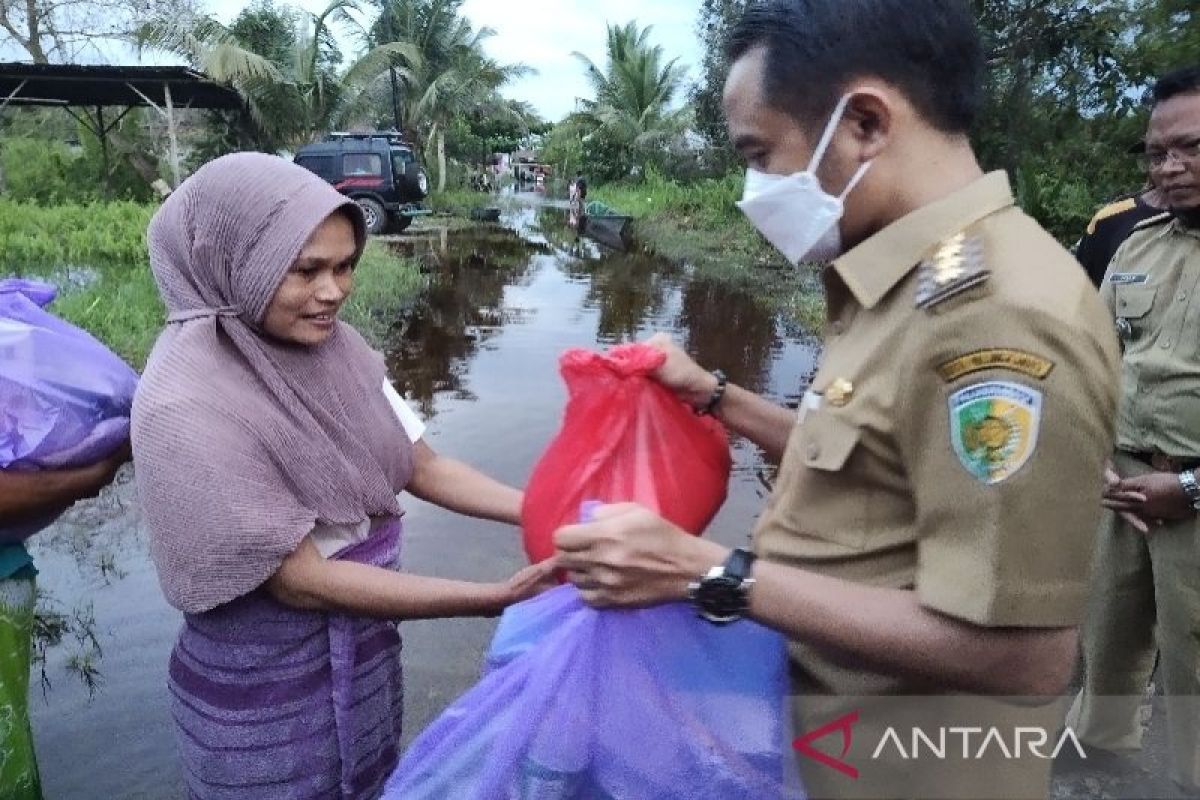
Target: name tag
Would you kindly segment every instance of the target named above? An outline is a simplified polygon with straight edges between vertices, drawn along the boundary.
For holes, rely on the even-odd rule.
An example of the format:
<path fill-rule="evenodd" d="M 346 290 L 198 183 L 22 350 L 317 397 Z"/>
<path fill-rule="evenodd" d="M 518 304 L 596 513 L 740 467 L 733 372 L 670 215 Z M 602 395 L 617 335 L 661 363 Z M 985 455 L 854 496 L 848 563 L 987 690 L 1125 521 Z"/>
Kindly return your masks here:
<path fill-rule="evenodd" d="M 822 394 L 814 392 L 811 390 L 806 390 L 799 405 L 798 413 L 797 424 L 802 424 L 809 412 L 819 410 L 822 406 L 824 398 Z"/>
<path fill-rule="evenodd" d="M 1145 284 L 1149 276 L 1143 273 L 1114 273 L 1109 279 L 1109 283 L 1113 285 L 1124 285 Z"/>

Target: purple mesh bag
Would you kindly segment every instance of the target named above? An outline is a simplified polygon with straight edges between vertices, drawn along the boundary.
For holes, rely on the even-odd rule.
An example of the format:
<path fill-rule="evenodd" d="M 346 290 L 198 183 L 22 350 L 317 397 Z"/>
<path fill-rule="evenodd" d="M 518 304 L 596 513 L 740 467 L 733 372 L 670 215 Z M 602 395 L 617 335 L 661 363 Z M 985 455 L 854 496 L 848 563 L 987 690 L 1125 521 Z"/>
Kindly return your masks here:
<path fill-rule="evenodd" d="M 138 376 L 123 360 L 89 334 L 42 309 L 57 295 L 54 285 L 14 278 L 0 281 L 0 470 L 33 471 L 86 466 L 113 454 L 129 437 L 129 416 Z M 19 526 L 0 526 L 0 544 L 20 541 L 50 523 L 46 520 Z"/>
<path fill-rule="evenodd" d="M 489 652 L 484 678 L 440 716 L 410 747 L 385 787 L 384 800 L 611 800 L 640 797 L 661 800 L 768 800 L 803 797 L 790 749 L 785 644 L 780 635 L 746 620 L 721 628 L 700 620 L 690 606 L 678 604 L 633 611 L 599 611 L 586 606 L 574 586 L 566 585 L 509 609 L 503 616 Z"/>

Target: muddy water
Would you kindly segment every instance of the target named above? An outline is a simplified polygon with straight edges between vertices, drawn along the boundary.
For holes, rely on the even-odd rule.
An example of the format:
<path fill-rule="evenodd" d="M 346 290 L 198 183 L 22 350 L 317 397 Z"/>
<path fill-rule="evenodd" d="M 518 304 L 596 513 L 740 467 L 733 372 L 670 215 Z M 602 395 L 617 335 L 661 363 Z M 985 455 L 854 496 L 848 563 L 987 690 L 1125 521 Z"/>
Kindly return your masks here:
<path fill-rule="evenodd" d="M 425 295 L 398 324 L 386 354 L 397 386 L 430 425 L 427 440 L 437 450 L 468 461 L 508 482 L 521 486 L 558 425 L 565 396 L 556 371 L 556 358 L 567 347 L 598 347 L 639 339 L 656 330 L 671 331 L 703 364 L 724 369 L 733 381 L 794 405 L 813 366 L 813 341 L 768 315 L 753 299 L 716 284 L 690 280 L 687 271 L 647 257 L 606 254 L 587 241 L 577 241 L 565 222 L 565 210 L 528 204 L 507 210 L 500 225 L 456 234 L 405 237 L 393 246 L 421 258 L 431 280 Z M 148 555 L 128 474 L 98 501 L 77 509 L 35 545 L 42 584 L 68 613 L 80 603 L 91 603 L 103 658 L 98 664 L 104 681 L 92 698 L 66 665 L 84 646 L 72 640 L 51 651 L 46 671 L 53 684 L 44 701 L 36 696 L 31 705 L 47 800 L 178 797 L 180 784 L 165 690 L 165 663 L 181 618 L 163 602 Z M 406 734 L 409 739 L 477 678 L 479 665 L 495 623 L 484 619 L 405 623 Z M 499 525 L 466 520 L 407 497 L 405 567 L 412 572 L 478 580 L 501 580 L 523 563 L 517 532 Z M 738 443 L 728 501 L 710 535 L 732 545 L 745 541 L 764 498 L 770 470 L 754 448 Z"/>

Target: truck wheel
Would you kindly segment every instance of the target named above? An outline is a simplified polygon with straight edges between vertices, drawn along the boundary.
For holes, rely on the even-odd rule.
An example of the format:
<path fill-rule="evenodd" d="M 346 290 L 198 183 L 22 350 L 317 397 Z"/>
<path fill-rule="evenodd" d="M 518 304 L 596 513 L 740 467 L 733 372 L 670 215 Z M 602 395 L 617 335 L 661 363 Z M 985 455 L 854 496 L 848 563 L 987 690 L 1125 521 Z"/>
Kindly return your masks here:
<path fill-rule="evenodd" d="M 382 205 L 374 199 L 364 197 L 355 199 L 363 213 L 366 223 L 367 234 L 376 235 L 382 233 L 387 225 L 387 215 Z"/>

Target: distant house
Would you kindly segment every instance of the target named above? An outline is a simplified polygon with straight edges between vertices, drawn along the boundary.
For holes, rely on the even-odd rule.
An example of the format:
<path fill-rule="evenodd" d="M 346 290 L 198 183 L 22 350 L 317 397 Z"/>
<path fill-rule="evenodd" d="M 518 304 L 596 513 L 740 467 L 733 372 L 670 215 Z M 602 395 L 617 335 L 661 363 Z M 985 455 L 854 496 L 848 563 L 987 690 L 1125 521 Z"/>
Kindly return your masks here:
<path fill-rule="evenodd" d="M 518 182 L 535 182 L 548 178 L 553 171 L 551 166 L 541 162 L 541 153 L 534 150 L 522 149 L 514 152 L 510 159 L 510 169 L 513 176 Z"/>

